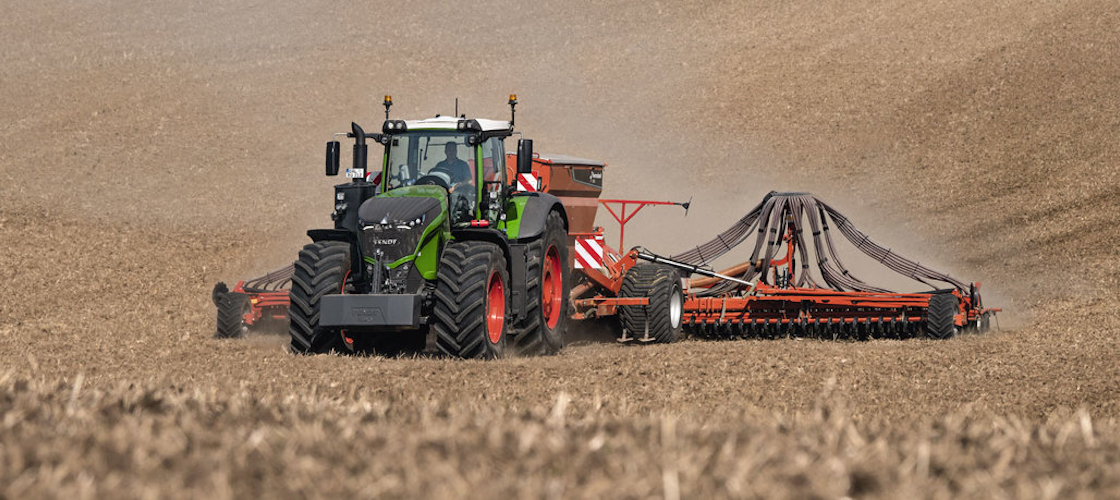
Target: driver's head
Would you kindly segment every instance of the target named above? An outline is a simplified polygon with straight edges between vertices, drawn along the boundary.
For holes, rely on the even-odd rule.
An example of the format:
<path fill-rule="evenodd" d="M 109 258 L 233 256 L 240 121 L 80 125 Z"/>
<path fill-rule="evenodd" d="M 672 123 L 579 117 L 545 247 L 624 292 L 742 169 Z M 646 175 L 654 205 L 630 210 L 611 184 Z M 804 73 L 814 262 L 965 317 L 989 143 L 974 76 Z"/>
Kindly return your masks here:
<path fill-rule="evenodd" d="M 445 144 L 445 152 L 447 159 L 456 159 L 458 158 L 457 154 L 458 144 L 453 142 L 449 142 Z"/>

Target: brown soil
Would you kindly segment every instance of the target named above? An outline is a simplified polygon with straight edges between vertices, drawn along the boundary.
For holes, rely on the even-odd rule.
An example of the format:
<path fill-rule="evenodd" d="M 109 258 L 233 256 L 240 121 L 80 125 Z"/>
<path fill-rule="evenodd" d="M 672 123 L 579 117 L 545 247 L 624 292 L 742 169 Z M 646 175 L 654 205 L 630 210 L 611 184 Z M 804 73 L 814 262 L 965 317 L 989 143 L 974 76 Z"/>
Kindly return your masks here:
<path fill-rule="evenodd" d="M 495 496 L 569 497 L 1112 496 L 1120 495 L 1120 342 L 1118 255 L 1120 199 L 1119 7 L 1109 1 L 886 2 L 594 2 L 533 6 L 488 1 L 439 5 L 292 2 L 250 4 L 53 2 L 10 6 L 0 18 L 0 276 L 9 292 L 0 304 L 0 497 Z M 281 336 L 261 334 L 239 341 L 214 341 L 210 286 L 290 263 L 308 228 L 325 224 L 332 180 L 321 176 L 322 142 L 351 121 L 377 123 L 380 94 L 393 93 L 397 117 L 451 112 L 455 96 L 468 114 L 502 117 L 507 92 L 521 95 L 517 124 L 541 149 L 607 160 L 609 196 L 696 200 L 688 219 L 666 209 L 628 226 L 627 242 L 670 254 L 727 226 L 770 189 L 812 191 L 834 204 L 874 237 L 907 254 L 984 284 L 986 302 L 1006 306 L 1001 332 L 943 342 L 695 341 L 643 348 L 582 341 L 554 357 L 490 362 L 290 356 Z"/>

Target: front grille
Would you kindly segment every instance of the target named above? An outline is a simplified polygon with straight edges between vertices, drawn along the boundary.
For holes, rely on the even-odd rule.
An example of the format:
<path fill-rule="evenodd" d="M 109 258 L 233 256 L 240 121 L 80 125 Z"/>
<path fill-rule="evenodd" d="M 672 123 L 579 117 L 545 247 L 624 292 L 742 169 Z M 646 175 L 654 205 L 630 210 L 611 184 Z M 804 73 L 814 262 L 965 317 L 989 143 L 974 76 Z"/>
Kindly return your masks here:
<path fill-rule="evenodd" d="M 377 257 L 377 250 L 381 251 L 380 261 L 383 265 L 391 263 L 402 258 L 413 254 L 416 250 L 423 232 L 424 227 L 401 228 L 389 226 L 372 225 L 365 228 L 362 233 L 362 253 L 367 257 Z"/>

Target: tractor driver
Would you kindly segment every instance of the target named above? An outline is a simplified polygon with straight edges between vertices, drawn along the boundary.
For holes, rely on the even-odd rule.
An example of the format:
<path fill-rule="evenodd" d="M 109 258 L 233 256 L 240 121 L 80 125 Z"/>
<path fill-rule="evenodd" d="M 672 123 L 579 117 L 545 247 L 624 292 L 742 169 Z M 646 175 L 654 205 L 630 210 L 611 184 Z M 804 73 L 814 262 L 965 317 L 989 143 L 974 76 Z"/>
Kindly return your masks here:
<path fill-rule="evenodd" d="M 432 171 L 440 171 L 450 176 L 452 185 L 469 181 L 472 177 L 472 173 L 468 163 L 463 160 L 458 158 L 458 144 L 454 142 L 449 142 L 445 144 L 445 159 L 436 164 Z"/>

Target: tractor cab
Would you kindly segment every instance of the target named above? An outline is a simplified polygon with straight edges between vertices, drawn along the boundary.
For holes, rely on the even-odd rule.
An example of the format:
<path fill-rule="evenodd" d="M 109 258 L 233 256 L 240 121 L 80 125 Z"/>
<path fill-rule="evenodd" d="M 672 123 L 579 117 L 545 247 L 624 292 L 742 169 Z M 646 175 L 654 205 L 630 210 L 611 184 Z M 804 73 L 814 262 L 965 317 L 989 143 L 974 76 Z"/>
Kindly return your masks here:
<path fill-rule="evenodd" d="M 437 186 L 447 190 L 452 226 L 469 226 L 472 221 L 484 221 L 496 225 L 500 220 L 505 196 L 503 187 L 508 185 L 504 139 L 512 134 L 512 125 L 507 121 L 445 117 L 438 117 L 422 120 L 385 120 L 381 141 L 385 147 L 382 179 L 385 192 L 416 186 Z"/>

